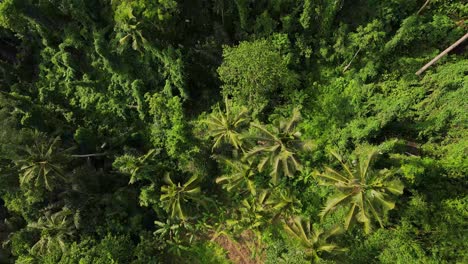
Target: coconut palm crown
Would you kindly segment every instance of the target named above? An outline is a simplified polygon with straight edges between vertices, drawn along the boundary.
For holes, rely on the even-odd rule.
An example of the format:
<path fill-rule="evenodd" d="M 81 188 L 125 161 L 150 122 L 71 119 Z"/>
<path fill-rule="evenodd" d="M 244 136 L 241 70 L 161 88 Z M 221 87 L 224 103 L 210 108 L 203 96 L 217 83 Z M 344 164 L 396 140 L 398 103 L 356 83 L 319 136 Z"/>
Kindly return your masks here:
<path fill-rule="evenodd" d="M 280 119 L 276 124 L 276 126 L 267 127 L 257 123 L 252 123 L 251 126 L 257 129 L 259 132 L 258 136 L 253 137 L 258 144 L 246 153 L 244 159 L 254 159 L 259 156 L 258 170 L 261 172 L 268 168 L 270 169 L 270 175 L 274 184 L 278 183 L 280 177 L 283 176 L 293 177 L 295 172 L 302 169 L 302 166 L 297 157 L 297 152 L 301 150 L 306 150 L 310 149 L 312 145 L 311 141 L 301 139 L 301 133 L 296 129 L 297 123 L 302 119 L 298 109 L 294 109 L 292 116 L 288 119 Z"/>
<path fill-rule="evenodd" d="M 17 164 L 20 168 L 20 185 L 30 184 L 37 188 L 44 188 L 51 192 L 58 184 L 65 182 L 66 180 L 62 165 L 67 160 L 68 156 L 67 153 L 70 149 L 66 150 L 62 150 L 59 148 L 60 142 L 60 138 L 56 137 L 52 139 L 48 139 L 43 133 L 35 132 L 33 135 L 33 144 L 24 147 L 25 157 L 17 162 Z"/>
<path fill-rule="evenodd" d="M 215 142 L 213 145 L 212 150 L 220 147 L 222 143 L 228 143 L 232 145 L 235 149 L 242 149 L 242 144 L 241 127 L 247 123 L 248 119 L 247 115 L 248 111 L 246 107 L 241 107 L 238 109 L 233 109 L 233 103 L 226 98 L 225 99 L 225 111 L 222 111 L 219 107 L 209 115 L 207 119 L 203 121 L 208 126 L 208 130 L 209 136 L 213 137 Z"/>
<path fill-rule="evenodd" d="M 202 204 L 203 202 L 201 191 L 199 184 L 200 177 L 196 176 L 192 176 L 188 181 L 181 185 L 181 183 L 175 183 L 170 177 L 169 173 L 166 173 L 164 179 L 166 185 L 161 187 L 161 193 L 160 200 L 164 208 L 170 215 L 171 219 L 177 218 L 183 220 L 187 219 L 186 211 L 188 210 L 187 206 L 189 202 L 197 202 Z"/>
<path fill-rule="evenodd" d="M 321 184 L 333 187 L 336 191 L 336 194 L 329 198 L 321 213 L 322 218 L 337 207 L 344 206 L 348 208 L 343 227 L 347 230 L 354 219 L 364 225 L 364 231 L 369 234 L 372 230 L 372 220 L 377 221 L 380 227 L 384 227 L 384 220 L 387 212 L 395 207 L 394 196 L 402 194 L 404 187 L 401 181 L 395 177 L 391 170 L 386 169 L 378 170 L 372 169 L 372 162 L 378 153 L 378 149 L 373 148 L 360 158 L 358 166 L 354 167 L 345 163 L 340 155 L 334 152 L 331 153 L 340 163 L 343 169 L 342 173 L 330 167 L 326 167 L 323 173 L 318 174 L 318 179 Z"/>
<path fill-rule="evenodd" d="M 309 219 L 304 218 L 299 216 L 294 216 L 290 218 L 283 221 L 283 226 L 285 230 L 292 238 L 296 239 L 305 250 L 306 255 L 311 259 L 313 263 L 314 263 L 320 260 L 320 254 L 323 252 L 334 253 L 342 251 L 345 251 L 345 249 L 341 248 L 337 245 L 333 243 L 326 241 L 331 237 L 338 234 L 342 233 L 342 228 L 336 227 L 326 231 L 319 229 L 314 228 Z"/>

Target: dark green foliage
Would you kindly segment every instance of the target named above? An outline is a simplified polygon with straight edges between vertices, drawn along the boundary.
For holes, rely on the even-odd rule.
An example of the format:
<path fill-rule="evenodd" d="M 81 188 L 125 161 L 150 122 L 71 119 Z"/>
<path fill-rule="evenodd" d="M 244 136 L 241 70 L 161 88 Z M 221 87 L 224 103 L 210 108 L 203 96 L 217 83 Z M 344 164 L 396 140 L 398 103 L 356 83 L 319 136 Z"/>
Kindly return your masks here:
<path fill-rule="evenodd" d="M 334 1 L 316 0 L 200 0 L 186 1 L 164 0 L 88 0 L 6 0 L 0 1 L 0 243 L 0 263 L 240 263 L 467 263 L 468 115 L 468 64 L 465 42 L 457 47 L 417 77 L 416 71 L 467 32 L 468 5 L 463 1 L 445 0 Z"/>

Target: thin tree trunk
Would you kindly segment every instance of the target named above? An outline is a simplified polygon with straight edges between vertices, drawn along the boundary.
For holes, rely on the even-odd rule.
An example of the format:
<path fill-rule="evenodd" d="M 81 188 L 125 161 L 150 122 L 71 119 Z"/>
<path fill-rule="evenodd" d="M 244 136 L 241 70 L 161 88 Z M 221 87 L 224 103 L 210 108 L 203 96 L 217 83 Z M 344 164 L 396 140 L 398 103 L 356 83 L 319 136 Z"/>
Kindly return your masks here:
<path fill-rule="evenodd" d="M 361 46 L 356 53 L 354 55 L 348 64 L 344 67 L 343 72 L 343 73 L 347 71 L 351 65 L 351 64 L 359 53 L 361 49 Z"/>
<path fill-rule="evenodd" d="M 468 33 L 466 33 L 466 34 L 453 44 L 442 52 L 416 72 L 416 75 L 420 75 L 422 73 L 428 68 L 438 61 L 438 60 L 444 56 L 460 44 L 465 41 L 468 37 Z"/>
<path fill-rule="evenodd" d="M 71 155 L 71 157 L 78 158 L 94 157 L 99 156 L 104 156 L 108 153 L 94 153 L 92 154 L 75 155 Z"/>
<path fill-rule="evenodd" d="M 426 0 L 426 1 L 420 9 L 418 10 L 417 15 L 421 15 L 419 14 L 425 9 L 428 4 L 429 4 L 430 0 Z"/>

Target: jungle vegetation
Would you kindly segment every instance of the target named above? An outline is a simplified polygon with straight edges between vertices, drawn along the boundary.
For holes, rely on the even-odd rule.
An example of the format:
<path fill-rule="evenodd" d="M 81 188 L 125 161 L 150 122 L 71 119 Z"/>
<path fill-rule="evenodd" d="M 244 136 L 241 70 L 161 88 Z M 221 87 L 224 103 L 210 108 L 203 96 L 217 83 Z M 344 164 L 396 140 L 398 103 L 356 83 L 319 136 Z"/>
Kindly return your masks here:
<path fill-rule="evenodd" d="M 468 3 L 460 0 L 189 0 L 0 0 L 0 263 L 96 264 L 205 263 L 468 263 L 468 61 L 465 41 L 419 75 L 415 74 L 421 67 L 468 32 Z"/>

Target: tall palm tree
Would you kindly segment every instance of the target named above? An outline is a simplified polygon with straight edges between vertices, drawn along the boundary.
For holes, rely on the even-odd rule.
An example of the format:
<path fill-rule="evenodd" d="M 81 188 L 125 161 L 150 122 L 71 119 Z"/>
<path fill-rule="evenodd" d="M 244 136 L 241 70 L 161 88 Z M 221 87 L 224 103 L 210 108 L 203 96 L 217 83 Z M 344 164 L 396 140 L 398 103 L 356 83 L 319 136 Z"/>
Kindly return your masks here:
<path fill-rule="evenodd" d="M 296 124 L 300 121 L 301 117 L 300 113 L 298 109 L 294 109 L 293 113 L 290 119 L 282 119 L 278 121 L 276 125 L 268 128 L 267 127 L 257 123 L 250 124 L 259 131 L 259 136 L 253 138 L 257 141 L 258 145 L 246 153 L 245 159 L 255 158 L 259 154 L 261 157 L 258 165 L 258 169 L 261 173 L 268 167 L 270 170 L 270 175 L 274 184 L 277 183 L 281 175 L 292 177 L 297 170 L 301 170 L 302 167 L 297 157 L 296 153 L 300 150 L 310 149 L 312 145 L 310 141 L 301 140 L 301 133 L 296 130 Z"/>
<path fill-rule="evenodd" d="M 379 223 L 380 227 L 384 227 L 384 218 L 387 212 L 395 207 L 393 196 L 402 194 L 404 187 L 401 181 L 395 178 L 392 171 L 385 169 L 377 171 L 372 169 L 372 162 L 378 153 L 378 148 L 373 148 L 367 152 L 365 156 L 360 158 L 358 166 L 354 167 L 345 163 L 340 155 L 334 152 L 331 152 L 340 163 L 344 171 L 342 172 L 337 171 L 330 167 L 326 167 L 324 172 L 319 174 L 319 181 L 321 184 L 334 187 L 336 191 L 335 195 L 328 199 L 324 208 L 321 213 L 322 218 L 335 208 L 341 206 L 345 206 L 349 208 L 345 219 L 344 226 L 347 231 L 353 219 L 363 224 L 366 233 L 370 233 L 372 229 L 371 220 L 373 217 Z"/>
<path fill-rule="evenodd" d="M 170 176 L 168 172 L 164 177 L 164 181 L 168 184 L 161 187 L 161 193 L 160 200 L 165 210 L 169 213 L 171 218 L 178 218 L 184 220 L 187 218 L 185 212 L 187 210 L 187 206 L 189 202 L 194 202 L 203 203 L 203 200 L 201 196 L 201 189 L 198 184 L 199 184 L 199 177 L 193 176 L 185 183 L 182 186 L 181 183 L 174 183 Z"/>
<path fill-rule="evenodd" d="M 31 249 L 35 253 L 42 253 L 40 254 L 48 253 L 54 248 L 59 247 L 64 253 L 66 250 L 66 246 L 65 242 L 68 238 L 72 237 L 76 229 L 75 223 L 72 218 L 73 214 L 71 210 L 65 208 L 60 211 L 52 214 L 53 213 L 48 212 L 36 222 L 32 223 L 28 225 L 29 228 L 38 230 L 41 232 L 41 236 L 39 240 L 35 243 Z"/>
<path fill-rule="evenodd" d="M 242 127 L 247 123 L 248 119 L 248 111 L 246 107 L 241 107 L 238 109 L 233 109 L 233 103 L 226 98 L 225 99 L 225 111 L 223 112 L 219 107 L 209 115 L 207 119 L 203 121 L 208 127 L 208 132 L 210 136 L 214 138 L 214 142 L 212 149 L 213 150 L 220 147 L 222 143 L 228 143 L 232 145 L 235 149 L 242 149 L 242 140 L 241 131 Z"/>
<path fill-rule="evenodd" d="M 334 252 L 345 251 L 341 248 L 335 244 L 327 242 L 328 238 L 335 235 L 339 234 L 342 230 L 338 227 L 333 228 L 327 231 L 319 230 L 321 229 L 315 230 L 310 221 L 298 216 L 295 216 L 283 222 L 283 226 L 286 232 L 294 238 L 299 241 L 301 245 L 305 248 L 305 252 L 307 256 L 311 258 L 313 262 L 317 262 L 320 258 L 319 255 L 323 252 L 333 253 Z"/>
<path fill-rule="evenodd" d="M 61 150 L 59 146 L 60 138 L 56 137 L 52 139 L 48 139 L 44 134 L 36 131 L 33 135 L 33 143 L 30 145 L 25 147 L 25 158 L 16 162 L 19 167 L 20 165 L 20 184 L 23 186 L 30 183 L 35 187 L 40 188 L 44 188 L 51 191 L 59 184 L 65 182 L 66 180 L 62 165 L 68 158 L 67 152 L 71 149 Z"/>

